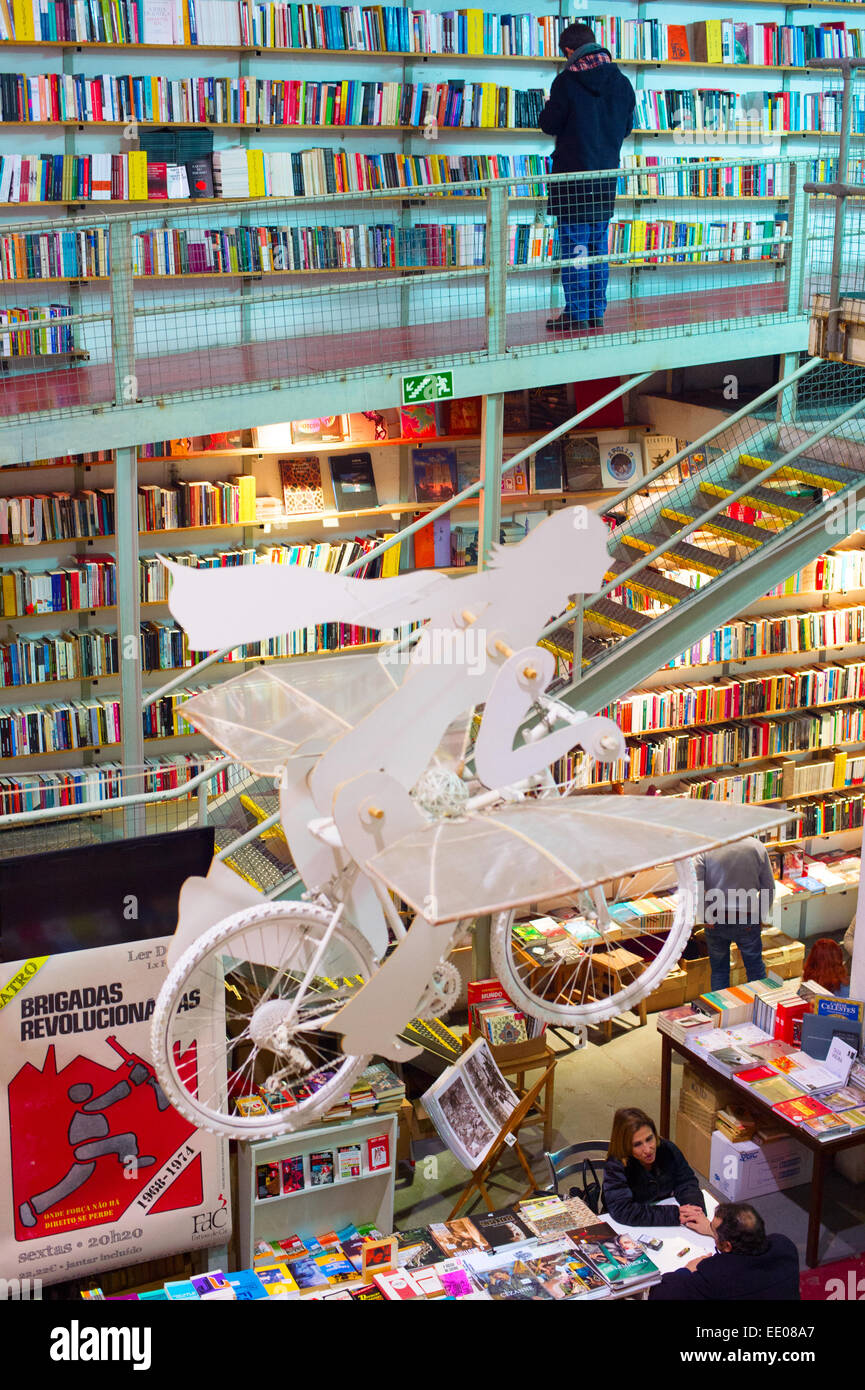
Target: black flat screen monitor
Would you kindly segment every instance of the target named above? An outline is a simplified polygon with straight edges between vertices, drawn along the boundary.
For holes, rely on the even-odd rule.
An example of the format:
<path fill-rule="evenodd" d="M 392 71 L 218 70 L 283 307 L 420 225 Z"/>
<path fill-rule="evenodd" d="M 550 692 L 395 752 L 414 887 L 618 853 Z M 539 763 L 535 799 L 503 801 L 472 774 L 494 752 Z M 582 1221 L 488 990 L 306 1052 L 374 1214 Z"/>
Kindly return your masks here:
<path fill-rule="evenodd" d="M 0 960 L 10 962 L 36 955 L 48 955 L 138 941 L 173 934 L 176 927 L 179 892 L 185 880 L 192 875 L 207 875 L 214 853 L 214 828 L 202 827 L 47 853 L 0 860 Z"/>

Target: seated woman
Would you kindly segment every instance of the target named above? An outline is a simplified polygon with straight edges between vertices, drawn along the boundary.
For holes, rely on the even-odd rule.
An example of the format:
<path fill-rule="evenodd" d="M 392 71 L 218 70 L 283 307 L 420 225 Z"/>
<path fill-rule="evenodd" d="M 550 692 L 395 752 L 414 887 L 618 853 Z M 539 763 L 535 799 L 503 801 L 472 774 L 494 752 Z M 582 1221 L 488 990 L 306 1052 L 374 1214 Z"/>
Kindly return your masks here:
<path fill-rule="evenodd" d="M 828 990 L 836 997 L 849 997 L 849 975 L 845 962 L 842 947 L 830 938 L 821 938 L 816 941 L 810 951 L 803 967 L 803 982 L 811 980 Z"/>
<path fill-rule="evenodd" d="M 704 1201 L 697 1178 L 679 1149 L 667 1140 L 659 1139 L 654 1121 L 637 1107 L 616 1110 L 604 1172 L 603 1195 L 607 1211 L 613 1219 L 626 1225 L 645 1226 L 671 1226 L 686 1225 L 698 1215 L 705 1215 Z M 673 1196 L 679 1206 L 657 1204 Z"/>

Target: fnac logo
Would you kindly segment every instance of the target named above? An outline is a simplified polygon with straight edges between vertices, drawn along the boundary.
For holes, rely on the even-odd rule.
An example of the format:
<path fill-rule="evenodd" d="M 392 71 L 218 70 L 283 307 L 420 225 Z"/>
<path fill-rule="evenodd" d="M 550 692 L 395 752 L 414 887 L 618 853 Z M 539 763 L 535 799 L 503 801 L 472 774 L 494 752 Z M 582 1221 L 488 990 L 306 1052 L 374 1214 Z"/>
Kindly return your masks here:
<path fill-rule="evenodd" d="M 230 1225 L 226 1197 L 220 1192 L 218 1201 L 218 1205 L 215 1209 L 194 1214 L 192 1218 L 193 1226 L 193 1234 L 197 1236 L 205 1236 L 216 1232 L 227 1233 L 227 1229 Z"/>

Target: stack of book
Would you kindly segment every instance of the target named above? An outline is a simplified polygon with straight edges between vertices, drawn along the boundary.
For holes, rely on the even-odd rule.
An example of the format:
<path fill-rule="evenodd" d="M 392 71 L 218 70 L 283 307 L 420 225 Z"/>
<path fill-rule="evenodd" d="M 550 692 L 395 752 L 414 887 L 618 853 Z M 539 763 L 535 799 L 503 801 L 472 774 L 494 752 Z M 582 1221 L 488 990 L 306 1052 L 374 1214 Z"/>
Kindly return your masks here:
<path fill-rule="evenodd" d="M 722 1029 L 752 1021 L 754 1006 L 754 997 L 749 987 L 731 986 L 724 989 L 706 992 L 700 996 L 697 1002 L 699 1007 Z"/>
<path fill-rule="evenodd" d="M 661 1012 L 657 1015 L 657 1029 L 661 1032 L 680 1042 L 696 1037 L 707 1030 L 714 1030 L 717 1026 L 715 1019 L 707 1014 L 695 1004 L 690 1003 Z"/>

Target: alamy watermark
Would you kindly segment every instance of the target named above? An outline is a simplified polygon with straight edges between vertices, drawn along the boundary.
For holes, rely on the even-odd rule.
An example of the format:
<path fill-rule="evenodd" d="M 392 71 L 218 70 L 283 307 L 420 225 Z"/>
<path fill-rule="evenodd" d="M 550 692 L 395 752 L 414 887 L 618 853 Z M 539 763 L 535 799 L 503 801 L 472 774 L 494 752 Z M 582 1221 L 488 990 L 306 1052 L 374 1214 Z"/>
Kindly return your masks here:
<path fill-rule="evenodd" d="M 22 1278 L 15 1277 L 10 1279 L 0 1278 L 0 1301 L 42 1301 L 42 1279 L 26 1276 Z"/>
<path fill-rule="evenodd" d="M 851 494 L 845 499 L 832 501 L 828 507 L 824 525 L 828 534 L 845 537 L 865 528 L 865 497 L 857 497 Z"/>
<path fill-rule="evenodd" d="M 757 925 L 770 920 L 774 897 L 774 889 L 750 888 L 705 888 L 702 882 L 698 881 L 696 894 L 688 894 L 693 900 L 694 911 L 692 920 L 710 926 L 733 924 L 750 924 Z"/>

